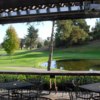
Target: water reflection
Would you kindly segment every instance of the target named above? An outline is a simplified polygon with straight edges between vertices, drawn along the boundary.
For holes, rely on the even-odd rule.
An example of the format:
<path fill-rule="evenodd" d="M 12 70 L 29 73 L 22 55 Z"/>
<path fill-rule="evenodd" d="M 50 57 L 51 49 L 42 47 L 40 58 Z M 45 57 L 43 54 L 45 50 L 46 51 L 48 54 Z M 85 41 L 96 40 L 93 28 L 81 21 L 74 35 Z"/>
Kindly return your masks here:
<path fill-rule="evenodd" d="M 79 71 L 84 70 L 82 71 L 87 70 L 91 71 L 96 70 L 100 70 L 100 60 L 96 59 L 89 60 L 81 59 L 72 59 L 70 60 L 66 60 L 52 61 L 51 68 L 55 68 L 63 70 L 63 69 L 66 70 L 72 70 L 70 71 L 75 70 L 81 70 Z M 48 63 L 46 63 L 48 62 L 44 63 L 41 65 L 47 67 Z"/>
<path fill-rule="evenodd" d="M 51 68 L 57 68 L 56 63 L 56 61 L 52 61 L 51 66 Z M 48 66 L 48 62 L 46 62 L 41 65 L 47 67 Z"/>

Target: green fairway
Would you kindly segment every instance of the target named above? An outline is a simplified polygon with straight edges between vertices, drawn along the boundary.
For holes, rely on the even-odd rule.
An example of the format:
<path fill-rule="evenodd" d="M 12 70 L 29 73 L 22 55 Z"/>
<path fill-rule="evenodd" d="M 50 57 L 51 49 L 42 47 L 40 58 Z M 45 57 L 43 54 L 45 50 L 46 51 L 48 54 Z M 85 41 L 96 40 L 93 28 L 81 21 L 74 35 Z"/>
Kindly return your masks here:
<path fill-rule="evenodd" d="M 13 66 L 12 67 L 16 66 L 25 67 L 41 67 L 39 66 L 41 62 L 46 61 L 46 60 L 48 56 L 48 52 L 38 52 L 23 50 L 19 50 L 17 51 L 16 52 L 14 55 L 10 56 L 6 55 L 7 54 L 3 51 L 0 51 L 0 52 L 4 52 L 2 53 L 0 53 L 0 67 L 4 67 L 4 66 L 8 67 L 11 66 L 9 67 Z"/>
<path fill-rule="evenodd" d="M 10 70 L 14 68 L 12 67 L 27 67 L 40 68 L 44 68 L 40 66 L 42 65 L 41 64 L 44 62 L 48 61 L 48 59 L 49 51 L 47 50 L 42 51 L 38 51 L 30 50 L 32 51 L 26 50 L 20 50 L 16 51 L 16 53 L 14 55 L 10 56 L 7 55 L 5 51 L 1 50 L 0 51 L 0 69 L 3 70 Z M 94 45 L 89 45 L 78 47 L 72 47 L 64 49 L 54 49 L 53 58 L 53 59 L 57 60 L 66 59 L 100 59 L 100 46 L 98 45 L 92 44 Z M 10 68 L 10 69 L 8 68 L 9 66 Z"/>

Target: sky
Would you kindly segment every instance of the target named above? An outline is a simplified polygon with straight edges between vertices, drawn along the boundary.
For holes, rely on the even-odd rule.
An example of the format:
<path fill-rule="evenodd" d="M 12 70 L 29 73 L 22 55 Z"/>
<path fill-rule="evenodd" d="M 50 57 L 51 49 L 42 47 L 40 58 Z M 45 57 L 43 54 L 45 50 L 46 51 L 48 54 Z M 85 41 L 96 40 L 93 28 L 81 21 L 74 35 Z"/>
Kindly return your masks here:
<path fill-rule="evenodd" d="M 6 31 L 10 25 L 11 25 L 15 28 L 16 32 L 17 33 L 19 38 L 24 38 L 25 36 L 26 34 L 27 36 L 27 28 L 30 26 L 26 24 L 28 23 L 15 23 L 17 24 L 10 24 L 0 25 L 0 43 L 2 43 L 6 33 Z M 52 27 L 52 22 L 50 21 L 46 21 L 44 22 L 37 25 L 36 24 L 36 28 L 40 29 L 39 30 L 38 33 L 39 37 L 43 38 L 41 39 L 46 39 L 46 38 L 51 36 L 51 33 L 52 29 L 51 31 Z M 91 18 L 93 19 L 86 19 L 87 24 L 90 25 L 90 28 L 95 26 L 95 23 L 96 19 L 94 18 L 95 19 Z M 34 23 L 30 23 L 31 25 Z"/>
<path fill-rule="evenodd" d="M 15 28 L 16 32 L 17 33 L 19 38 L 24 38 L 25 36 L 26 34 L 27 36 L 27 28 L 30 26 L 26 24 L 28 23 L 15 23 L 17 24 L 10 24 L 0 25 L 0 43 L 3 42 L 4 36 L 5 38 L 6 31 L 10 25 L 11 25 Z M 39 37 L 43 38 L 41 39 L 47 39 L 45 38 L 50 37 L 51 33 L 52 23 L 51 21 L 47 21 L 43 22 L 39 24 L 35 24 L 36 29 L 38 29 L 38 33 Z M 30 23 L 31 25 L 34 23 Z"/>

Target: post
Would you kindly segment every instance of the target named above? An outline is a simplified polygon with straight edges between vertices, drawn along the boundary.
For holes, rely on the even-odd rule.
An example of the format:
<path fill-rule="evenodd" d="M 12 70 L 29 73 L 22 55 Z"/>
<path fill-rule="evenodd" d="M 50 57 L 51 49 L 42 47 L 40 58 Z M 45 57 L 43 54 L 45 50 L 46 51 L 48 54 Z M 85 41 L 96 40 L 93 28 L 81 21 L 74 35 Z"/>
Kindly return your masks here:
<path fill-rule="evenodd" d="M 50 42 L 49 49 L 50 50 L 49 54 L 48 65 L 47 70 L 50 71 L 52 58 L 53 54 L 53 37 L 54 29 L 55 21 L 53 21 L 52 24 L 52 30 Z"/>

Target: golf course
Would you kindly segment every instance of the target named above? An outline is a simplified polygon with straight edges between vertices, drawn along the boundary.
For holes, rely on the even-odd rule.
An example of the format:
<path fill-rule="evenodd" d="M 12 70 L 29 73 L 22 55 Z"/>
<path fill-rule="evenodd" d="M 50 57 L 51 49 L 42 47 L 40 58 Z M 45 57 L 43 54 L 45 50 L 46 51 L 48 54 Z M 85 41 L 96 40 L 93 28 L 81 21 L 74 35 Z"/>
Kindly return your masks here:
<path fill-rule="evenodd" d="M 43 49 L 37 50 L 36 49 L 32 50 L 24 50 L 26 49 L 21 50 L 17 50 L 14 54 L 10 56 L 6 54 L 6 52 L 2 49 L 0 49 L 0 70 L 23 70 L 19 68 L 23 68 L 25 69 L 26 67 L 26 71 L 28 68 L 45 69 L 48 69 L 45 67 L 40 65 L 43 63 L 48 61 L 49 51 L 48 47 L 47 49 Z M 57 60 L 74 59 L 100 59 L 100 42 L 98 39 L 97 41 L 93 41 L 85 45 L 78 46 L 66 48 L 54 48 L 53 52 L 53 56 L 52 60 Z"/>

